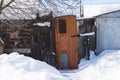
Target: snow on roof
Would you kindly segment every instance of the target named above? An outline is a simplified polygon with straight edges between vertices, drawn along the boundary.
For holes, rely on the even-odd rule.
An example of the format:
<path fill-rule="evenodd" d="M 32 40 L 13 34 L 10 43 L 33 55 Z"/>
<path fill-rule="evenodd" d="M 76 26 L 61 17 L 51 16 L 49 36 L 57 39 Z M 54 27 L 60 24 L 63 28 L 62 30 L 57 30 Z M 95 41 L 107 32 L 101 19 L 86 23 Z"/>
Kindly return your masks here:
<path fill-rule="evenodd" d="M 79 20 L 90 19 L 95 18 L 91 16 L 92 17 L 81 17 L 76 20 Z"/>
<path fill-rule="evenodd" d="M 87 17 L 92 17 L 106 13 L 108 13 L 114 11 L 120 10 L 120 4 L 102 4 L 98 5 L 84 5 L 84 16 Z"/>
<path fill-rule="evenodd" d="M 24 55 L 21 55 L 16 52 L 9 54 L 4 54 L 0 55 L 0 76 L 1 76 L 0 80 L 69 80 L 67 79 L 60 74 L 60 72 L 53 67 L 44 62 L 36 60 L 33 59 L 29 57 L 25 57 Z"/>
<path fill-rule="evenodd" d="M 95 16 L 96 17 L 107 14 L 116 12 L 120 11 L 120 10 L 116 10 L 114 11 L 108 12 Z"/>
<path fill-rule="evenodd" d="M 44 22 L 42 23 L 38 22 L 40 23 L 35 23 L 32 25 L 42 26 L 46 26 L 50 27 L 50 22 Z"/>

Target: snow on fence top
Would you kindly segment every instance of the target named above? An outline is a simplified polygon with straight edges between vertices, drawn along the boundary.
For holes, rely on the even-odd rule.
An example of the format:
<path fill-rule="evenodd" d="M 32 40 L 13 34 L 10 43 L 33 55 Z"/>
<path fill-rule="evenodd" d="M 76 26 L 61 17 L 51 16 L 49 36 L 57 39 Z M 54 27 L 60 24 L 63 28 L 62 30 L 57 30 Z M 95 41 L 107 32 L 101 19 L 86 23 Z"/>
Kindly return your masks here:
<path fill-rule="evenodd" d="M 40 23 L 35 23 L 32 25 L 41 26 L 46 26 L 50 27 L 50 22 L 44 22 L 42 23 L 38 22 Z"/>
<path fill-rule="evenodd" d="M 95 34 L 95 32 L 92 32 L 88 33 L 80 34 L 80 36 L 91 36 Z"/>

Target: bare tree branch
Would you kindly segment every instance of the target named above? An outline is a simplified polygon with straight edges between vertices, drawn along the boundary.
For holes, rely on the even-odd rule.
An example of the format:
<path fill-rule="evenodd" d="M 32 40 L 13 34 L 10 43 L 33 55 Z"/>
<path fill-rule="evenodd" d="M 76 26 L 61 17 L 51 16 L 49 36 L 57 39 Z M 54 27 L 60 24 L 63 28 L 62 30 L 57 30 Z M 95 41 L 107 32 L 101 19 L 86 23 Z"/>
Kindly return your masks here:
<path fill-rule="evenodd" d="M 2 7 L 4 0 L 1 0 L 0 5 L 0 7 Z"/>
<path fill-rule="evenodd" d="M 16 0 L 11 0 L 9 3 L 2 7 L 2 9 L 6 8 L 7 7 L 13 2 Z"/>
<path fill-rule="evenodd" d="M 21 19 L 29 18 L 33 18 L 37 15 L 35 14 L 38 13 L 40 14 L 40 16 L 44 14 L 48 13 L 52 11 L 54 15 L 61 15 L 65 13 L 71 14 L 75 14 L 73 13 L 76 11 L 72 10 L 78 8 L 79 4 L 79 1 L 81 0 L 0 0 L 0 17 L 3 18 L 4 18 L 5 15 L 5 19 L 7 17 L 11 18 L 9 17 L 16 18 L 23 18 Z"/>

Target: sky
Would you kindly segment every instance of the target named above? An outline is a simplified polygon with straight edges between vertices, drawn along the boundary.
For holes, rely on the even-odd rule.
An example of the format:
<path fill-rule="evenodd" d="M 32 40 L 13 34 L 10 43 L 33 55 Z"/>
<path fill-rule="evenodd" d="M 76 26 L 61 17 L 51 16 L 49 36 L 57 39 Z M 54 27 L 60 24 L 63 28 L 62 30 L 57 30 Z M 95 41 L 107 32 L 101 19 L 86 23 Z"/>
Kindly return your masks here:
<path fill-rule="evenodd" d="M 120 3 L 120 0 L 81 0 L 83 4 L 92 4 L 90 5 L 95 4 L 115 4 L 118 3 L 116 4 Z"/>

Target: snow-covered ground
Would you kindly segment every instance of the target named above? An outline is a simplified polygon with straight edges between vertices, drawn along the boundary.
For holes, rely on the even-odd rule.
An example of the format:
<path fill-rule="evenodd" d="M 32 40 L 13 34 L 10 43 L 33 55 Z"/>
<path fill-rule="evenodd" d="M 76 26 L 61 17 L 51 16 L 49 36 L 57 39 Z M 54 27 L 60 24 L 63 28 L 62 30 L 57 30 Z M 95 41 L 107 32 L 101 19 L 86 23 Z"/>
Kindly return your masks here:
<path fill-rule="evenodd" d="M 12 53 L 8 55 L 9 54 L 4 54 L 0 55 L 0 80 L 68 80 L 63 76 L 62 76 L 58 70 L 53 67 L 49 65 L 44 62 L 42 62 L 37 60 L 31 59 L 33 58 L 22 56 L 24 55 L 19 55 L 19 54 L 15 52 L 13 53 Z"/>
<path fill-rule="evenodd" d="M 4 54 L 0 55 L 0 80 L 120 80 L 120 50 L 105 50 L 107 51 L 103 51 L 100 55 L 96 56 L 95 56 L 93 52 L 91 52 L 91 60 L 89 61 L 84 60 L 86 59 L 82 59 L 79 65 L 78 64 L 79 68 L 78 69 L 66 70 L 59 70 L 59 71 L 53 67 L 49 65 L 44 62 L 42 62 L 37 60 L 31 59 L 33 58 L 26 57 L 15 52 L 8 55 L 9 54 Z"/>
<path fill-rule="evenodd" d="M 79 69 L 74 72 L 74 71 L 70 73 L 65 73 L 63 70 L 63 75 L 69 76 L 69 78 L 68 76 L 69 80 L 120 80 L 120 50 L 105 50 L 107 51 L 103 51 L 99 56 L 92 56 L 92 58 L 90 61 L 82 60 L 80 65 L 79 63 Z"/>

